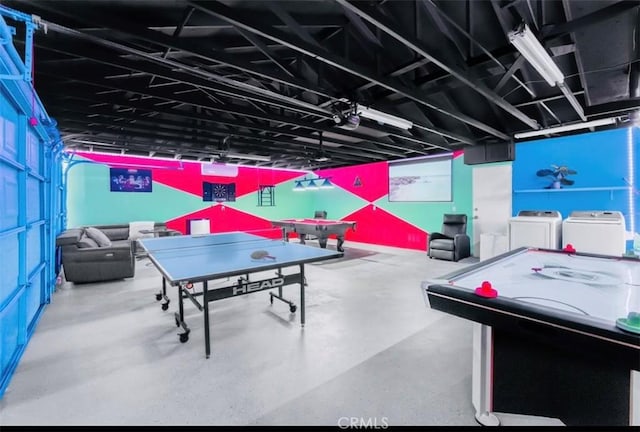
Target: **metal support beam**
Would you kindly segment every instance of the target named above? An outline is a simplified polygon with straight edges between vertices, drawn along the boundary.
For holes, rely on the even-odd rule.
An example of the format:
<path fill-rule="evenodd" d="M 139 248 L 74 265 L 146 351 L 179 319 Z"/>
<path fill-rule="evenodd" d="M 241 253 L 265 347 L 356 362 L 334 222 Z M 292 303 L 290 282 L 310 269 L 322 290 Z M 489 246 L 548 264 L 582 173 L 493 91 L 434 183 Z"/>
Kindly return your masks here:
<path fill-rule="evenodd" d="M 464 83 L 504 110 L 532 128 L 539 129 L 538 123 L 510 104 L 485 86 L 476 82 L 464 72 L 445 63 L 423 48 L 422 43 L 400 29 L 393 28 L 391 22 L 373 8 L 369 8 L 360 3 L 355 4 L 351 3 L 347 0 L 335 0 L 342 5 L 350 9 L 371 23 L 380 28 L 388 34 L 412 49 Z"/>
<path fill-rule="evenodd" d="M 503 139 L 509 139 L 508 135 L 462 113 L 454 113 L 435 103 L 426 101 L 419 92 L 402 85 L 390 79 L 379 77 L 374 73 L 328 51 L 318 48 L 311 44 L 292 39 L 289 35 L 276 29 L 266 27 L 240 14 L 223 4 L 215 2 L 189 1 L 191 5 L 203 12 L 222 19 L 267 38 L 287 46 L 306 55 L 310 56 L 351 74 L 373 82 L 380 86 L 398 93 L 406 97 L 456 119 Z"/>

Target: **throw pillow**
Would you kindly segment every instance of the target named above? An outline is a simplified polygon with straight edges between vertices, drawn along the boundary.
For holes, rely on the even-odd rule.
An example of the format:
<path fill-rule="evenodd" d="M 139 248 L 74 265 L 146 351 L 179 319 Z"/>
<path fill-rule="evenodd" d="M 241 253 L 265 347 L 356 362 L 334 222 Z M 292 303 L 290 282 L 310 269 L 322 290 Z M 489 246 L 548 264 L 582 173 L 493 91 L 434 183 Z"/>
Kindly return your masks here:
<path fill-rule="evenodd" d="M 99 247 L 110 247 L 111 243 L 110 239 L 100 230 L 94 227 L 89 227 L 85 229 L 86 235 L 97 243 Z"/>
<path fill-rule="evenodd" d="M 99 247 L 96 241 L 84 234 L 83 233 L 77 243 L 77 247 L 80 248 L 92 248 Z"/>

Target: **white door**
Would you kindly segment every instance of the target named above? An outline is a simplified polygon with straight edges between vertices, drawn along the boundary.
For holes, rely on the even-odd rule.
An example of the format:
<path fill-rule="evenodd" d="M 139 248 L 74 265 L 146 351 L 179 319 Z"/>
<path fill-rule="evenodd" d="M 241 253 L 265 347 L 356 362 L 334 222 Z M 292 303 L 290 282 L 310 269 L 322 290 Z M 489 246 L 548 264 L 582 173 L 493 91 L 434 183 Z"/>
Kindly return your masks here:
<path fill-rule="evenodd" d="M 473 256 L 480 257 L 480 243 L 481 237 L 497 243 L 496 239 L 500 239 L 499 244 L 505 243 L 508 249 L 508 223 L 512 210 L 512 164 L 500 164 L 473 168 L 472 178 L 473 200 Z"/>

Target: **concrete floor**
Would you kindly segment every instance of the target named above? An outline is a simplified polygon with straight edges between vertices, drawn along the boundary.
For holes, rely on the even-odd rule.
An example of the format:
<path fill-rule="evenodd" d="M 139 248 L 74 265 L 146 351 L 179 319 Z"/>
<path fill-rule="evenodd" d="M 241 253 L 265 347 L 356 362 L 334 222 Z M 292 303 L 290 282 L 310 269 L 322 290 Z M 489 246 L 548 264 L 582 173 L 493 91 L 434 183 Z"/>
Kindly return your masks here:
<path fill-rule="evenodd" d="M 290 315 L 288 305 L 276 301 L 271 307 L 267 291 L 210 303 L 212 357 L 205 359 L 202 315 L 190 302 L 185 303 L 186 320 L 192 330 L 188 343 L 179 343 L 173 313 L 177 308 L 176 289 L 170 289 L 171 303 L 168 311 L 163 311 L 155 298 L 162 278 L 147 258 L 137 262 L 136 278 L 114 282 L 77 285 L 66 283 L 57 290 L 28 346 L 0 404 L 0 425 L 346 425 L 350 418 L 364 419 L 370 425 L 451 425 L 476 426 L 471 400 L 472 323 L 428 308 L 420 290 L 420 281 L 436 278 L 471 264 L 428 259 L 424 252 L 351 243 L 344 246 L 372 250 L 378 253 L 362 258 L 305 266 L 308 284 L 305 328 L 299 326 L 299 312 Z M 298 303 L 299 289 L 296 285 L 284 288 L 285 295 Z"/>

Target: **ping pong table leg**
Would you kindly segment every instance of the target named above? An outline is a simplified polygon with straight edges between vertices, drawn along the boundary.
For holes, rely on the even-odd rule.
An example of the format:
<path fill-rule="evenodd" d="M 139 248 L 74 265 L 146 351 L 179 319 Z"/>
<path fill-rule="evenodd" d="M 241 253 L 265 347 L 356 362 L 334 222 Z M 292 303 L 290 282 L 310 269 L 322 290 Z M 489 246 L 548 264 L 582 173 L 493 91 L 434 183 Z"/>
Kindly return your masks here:
<path fill-rule="evenodd" d="M 300 264 L 300 296 L 301 318 L 301 326 L 304 327 L 305 323 L 305 296 L 304 298 L 305 290 L 305 283 L 304 268 L 304 264 Z"/>
<path fill-rule="evenodd" d="M 183 289 L 181 285 L 178 287 L 179 301 L 179 320 L 180 322 L 184 322 L 184 305 L 182 289 Z"/>
<path fill-rule="evenodd" d="M 163 299 L 163 301 L 161 305 L 162 310 L 167 310 L 169 306 L 170 300 L 166 294 L 166 280 L 163 275 L 162 284 L 162 290 L 160 293 L 156 294 L 156 300 L 160 300 Z"/>
<path fill-rule="evenodd" d="M 208 281 L 204 281 L 203 284 L 204 321 L 205 342 L 205 346 L 206 358 L 210 358 L 210 341 L 209 320 L 209 316 L 208 285 Z"/>
<path fill-rule="evenodd" d="M 187 325 L 184 321 L 184 312 L 183 289 L 184 289 L 182 285 L 179 285 L 178 288 L 179 308 L 179 312 L 174 313 L 175 322 L 177 327 L 182 327 L 184 331 L 183 333 L 178 333 L 181 344 L 182 343 L 188 342 L 190 330 Z"/>

